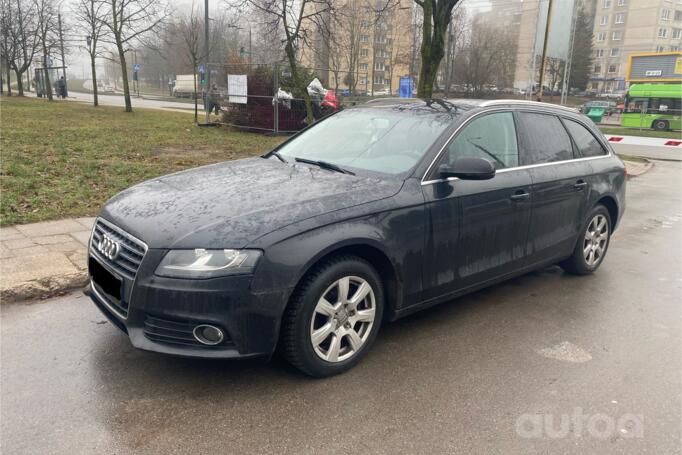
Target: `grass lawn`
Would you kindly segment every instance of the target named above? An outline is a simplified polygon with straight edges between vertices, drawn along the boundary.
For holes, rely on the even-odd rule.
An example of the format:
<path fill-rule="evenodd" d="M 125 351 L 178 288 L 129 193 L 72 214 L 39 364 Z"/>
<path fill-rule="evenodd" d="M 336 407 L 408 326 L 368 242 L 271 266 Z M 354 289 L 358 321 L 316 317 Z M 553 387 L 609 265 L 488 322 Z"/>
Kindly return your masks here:
<path fill-rule="evenodd" d="M 256 155 L 268 150 L 283 139 L 219 128 L 200 128 L 192 125 L 192 115 L 156 110 L 137 109 L 132 113 L 124 113 L 120 107 L 98 107 L 72 102 L 49 102 L 42 100 L 14 97 L 2 97 L 0 108 L 0 224 L 9 225 L 69 217 L 95 215 L 102 203 L 119 191 L 141 181 L 172 172 L 201 165 Z"/>
<path fill-rule="evenodd" d="M 635 136 L 645 137 L 664 138 L 682 140 L 682 131 L 658 131 L 650 129 L 643 129 L 641 130 L 633 128 L 614 127 L 604 126 L 599 126 L 600 130 L 605 134 L 612 135 Z"/>

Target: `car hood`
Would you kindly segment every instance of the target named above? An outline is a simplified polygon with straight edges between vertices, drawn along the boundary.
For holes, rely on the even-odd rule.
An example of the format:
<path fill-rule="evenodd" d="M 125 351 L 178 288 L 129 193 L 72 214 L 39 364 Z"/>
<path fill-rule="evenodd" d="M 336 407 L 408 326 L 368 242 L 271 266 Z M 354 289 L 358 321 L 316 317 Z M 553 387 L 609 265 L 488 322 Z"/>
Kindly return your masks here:
<path fill-rule="evenodd" d="M 274 158 L 266 159 L 256 157 L 197 168 L 161 177 L 138 184 L 114 196 L 102 209 L 101 216 L 114 223 L 145 242 L 151 248 L 241 248 L 260 237 L 279 228 L 319 215 L 392 196 L 400 189 L 403 181 L 348 175 L 299 164 L 286 164 Z"/>

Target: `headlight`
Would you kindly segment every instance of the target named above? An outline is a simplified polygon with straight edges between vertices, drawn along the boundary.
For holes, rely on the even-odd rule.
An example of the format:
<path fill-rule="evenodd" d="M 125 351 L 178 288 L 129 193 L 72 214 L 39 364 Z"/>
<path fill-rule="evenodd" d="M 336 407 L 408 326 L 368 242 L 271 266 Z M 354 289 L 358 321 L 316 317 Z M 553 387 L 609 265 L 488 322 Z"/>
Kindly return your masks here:
<path fill-rule="evenodd" d="M 225 249 L 217 250 L 196 249 L 192 250 L 172 250 L 167 253 L 157 268 L 155 274 L 161 276 L 179 278 L 209 278 L 237 274 L 247 274 L 252 272 L 262 252 L 256 250 L 241 250 Z"/>

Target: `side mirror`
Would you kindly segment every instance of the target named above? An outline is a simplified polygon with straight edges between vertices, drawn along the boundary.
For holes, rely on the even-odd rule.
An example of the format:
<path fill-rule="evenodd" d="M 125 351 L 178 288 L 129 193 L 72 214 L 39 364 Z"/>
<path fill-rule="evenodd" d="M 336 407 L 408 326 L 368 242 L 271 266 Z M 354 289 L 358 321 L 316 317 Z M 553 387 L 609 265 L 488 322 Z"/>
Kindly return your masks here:
<path fill-rule="evenodd" d="M 493 178 L 496 172 L 494 165 L 489 161 L 483 158 L 477 157 L 460 157 L 451 165 L 444 164 L 439 167 L 439 174 L 441 178 L 456 177 L 463 180 L 485 180 Z"/>

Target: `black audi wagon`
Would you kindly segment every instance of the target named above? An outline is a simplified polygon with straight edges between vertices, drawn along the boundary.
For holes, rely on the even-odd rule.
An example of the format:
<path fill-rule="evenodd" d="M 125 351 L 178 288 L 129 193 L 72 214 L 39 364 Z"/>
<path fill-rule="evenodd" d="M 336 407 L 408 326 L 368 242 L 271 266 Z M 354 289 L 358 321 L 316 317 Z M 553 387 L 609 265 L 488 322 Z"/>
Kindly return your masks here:
<path fill-rule="evenodd" d="M 278 349 L 295 367 L 312 376 L 327 376 L 345 371 L 357 363 L 369 349 L 383 323 L 541 267 L 557 264 L 570 274 L 592 274 L 604 261 L 610 237 L 623 215 L 626 168 L 591 121 L 574 110 L 548 104 L 508 100 L 484 101 L 432 101 L 387 99 L 347 109 L 321 120 L 262 156 L 215 164 L 152 179 L 117 194 L 104 205 L 95 223 L 89 246 L 89 284 L 85 291 L 101 311 L 141 349 L 190 357 L 232 358 L 269 357 Z"/>

